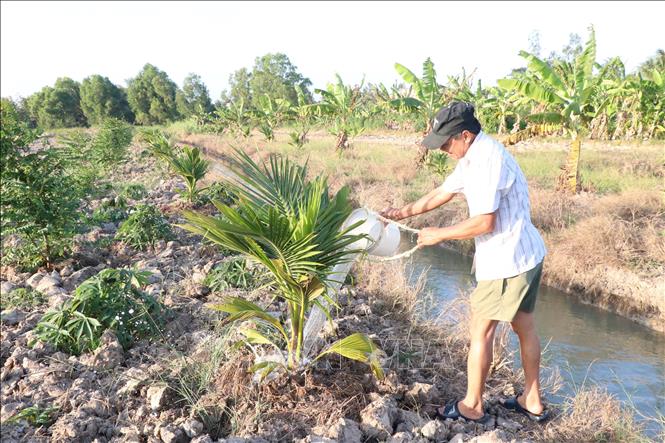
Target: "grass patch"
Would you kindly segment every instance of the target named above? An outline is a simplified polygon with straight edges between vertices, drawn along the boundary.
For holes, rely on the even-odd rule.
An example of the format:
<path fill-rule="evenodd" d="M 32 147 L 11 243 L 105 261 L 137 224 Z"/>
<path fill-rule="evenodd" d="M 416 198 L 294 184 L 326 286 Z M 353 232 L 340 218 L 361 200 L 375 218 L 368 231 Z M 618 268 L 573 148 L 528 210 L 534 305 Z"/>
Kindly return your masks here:
<path fill-rule="evenodd" d="M 47 297 L 40 292 L 33 290 L 30 288 L 16 288 L 0 300 L 0 310 L 15 308 L 26 310 L 43 305 L 47 301 Z"/>
<path fill-rule="evenodd" d="M 629 150 L 583 150 L 580 165 L 580 171 L 583 187 L 596 193 L 602 194 L 617 193 L 633 190 L 651 190 L 663 186 L 663 163 L 662 146 L 645 145 L 633 147 Z M 535 184 L 544 188 L 551 189 L 555 188 L 556 178 L 560 172 L 560 168 L 566 161 L 566 151 L 546 151 L 530 150 L 525 152 L 519 152 L 515 154 L 516 159 L 530 184 Z"/>

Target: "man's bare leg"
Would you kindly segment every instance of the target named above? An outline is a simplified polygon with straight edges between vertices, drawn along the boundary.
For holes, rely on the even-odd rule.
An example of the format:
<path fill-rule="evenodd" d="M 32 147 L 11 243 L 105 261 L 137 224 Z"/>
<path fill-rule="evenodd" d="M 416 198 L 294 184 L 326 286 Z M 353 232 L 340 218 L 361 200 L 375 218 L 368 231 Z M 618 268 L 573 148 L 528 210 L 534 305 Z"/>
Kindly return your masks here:
<path fill-rule="evenodd" d="M 534 317 L 533 313 L 526 313 L 519 310 L 510 325 L 519 337 L 521 359 L 525 377 L 525 385 L 523 394 L 517 400 L 521 406 L 534 414 L 540 414 L 544 409 L 540 395 L 539 373 L 541 352 L 540 341 L 536 331 Z"/>
<path fill-rule="evenodd" d="M 467 391 L 466 396 L 458 405 L 460 411 L 463 415 L 472 419 L 477 419 L 482 417 L 484 413 L 482 402 L 482 397 L 485 383 L 493 357 L 493 340 L 498 321 L 494 320 L 489 320 L 472 317 L 471 324 L 471 339 L 469 352 L 467 362 Z"/>

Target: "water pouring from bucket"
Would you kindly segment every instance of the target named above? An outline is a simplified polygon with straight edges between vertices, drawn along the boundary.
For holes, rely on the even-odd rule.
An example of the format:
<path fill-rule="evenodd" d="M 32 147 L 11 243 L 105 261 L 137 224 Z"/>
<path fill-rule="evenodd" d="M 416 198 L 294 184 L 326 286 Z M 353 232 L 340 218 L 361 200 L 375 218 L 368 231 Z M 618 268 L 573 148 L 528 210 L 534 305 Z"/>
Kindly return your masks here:
<path fill-rule="evenodd" d="M 342 226 L 343 230 L 357 223 L 363 222 L 354 228 L 350 233 L 355 235 L 362 234 L 366 236 L 346 247 L 350 249 L 366 251 L 370 257 L 374 257 L 373 261 L 384 261 L 407 257 L 417 250 L 417 246 L 401 254 L 396 254 L 399 248 L 401 240 L 400 228 L 416 232 L 418 231 L 382 217 L 378 214 L 365 208 L 358 208 L 351 213 Z M 311 353 L 317 340 L 318 335 L 323 328 L 326 318 L 322 310 L 317 307 L 313 307 L 304 328 L 303 347 L 306 356 Z M 336 265 L 332 270 L 330 277 L 331 284 L 329 286 L 331 293 L 337 294 L 358 254 L 351 256 L 347 262 Z"/>
<path fill-rule="evenodd" d="M 359 241 L 349 246 L 352 248 L 365 250 L 368 254 L 381 257 L 388 257 L 394 255 L 399 248 L 401 237 L 400 231 L 398 227 L 395 223 L 391 222 L 386 225 L 380 219 L 378 214 L 364 208 L 360 208 L 353 211 L 344 223 L 343 228 L 347 227 L 364 220 L 362 224 L 358 226 L 351 231 L 352 234 L 365 234 L 368 238 Z"/>

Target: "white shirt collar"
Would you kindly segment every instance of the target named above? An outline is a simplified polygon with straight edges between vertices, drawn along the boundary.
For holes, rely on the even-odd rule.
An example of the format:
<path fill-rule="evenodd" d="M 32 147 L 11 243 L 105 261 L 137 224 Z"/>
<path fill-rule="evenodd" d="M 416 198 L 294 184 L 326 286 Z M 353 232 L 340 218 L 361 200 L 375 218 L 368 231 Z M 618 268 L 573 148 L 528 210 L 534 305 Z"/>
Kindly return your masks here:
<path fill-rule="evenodd" d="M 476 158 L 481 154 L 479 146 L 482 142 L 482 139 L 484 139 L 485 135 L 483 131 L 479 131 L 474 140 L 467 151 L 465 155 L 460 161 L 464 161 L 467 166 Z"/>

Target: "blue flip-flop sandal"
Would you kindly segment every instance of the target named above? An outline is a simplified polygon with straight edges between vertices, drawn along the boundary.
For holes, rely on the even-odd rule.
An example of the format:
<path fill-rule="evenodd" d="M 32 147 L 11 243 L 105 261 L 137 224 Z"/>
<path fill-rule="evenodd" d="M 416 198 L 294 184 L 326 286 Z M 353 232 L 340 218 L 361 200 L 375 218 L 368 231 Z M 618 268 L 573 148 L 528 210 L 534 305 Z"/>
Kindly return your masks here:
<path fill-rule="evenodd" d="M 460 418 L 463 418 L 468 421 L 477 423 L 481 424 L 485 424 L 489 422 L 491 418 L 491 415 L 486 413 L 480 418 L 474 419 L 464 416 L 459 409 L 458 404 L 461 401 L 456 399 L 445 405 L 443 413 L 441 413 L 438 407 L 436 411 L 436 416 L 444 420 L 447 419 L 451 419 L 456 420 Z"/>
<path fill-rule="evenodd" d="M 522 407 L 519 403 L 517 399 L 521 394 L 521 393 L 504 401 L 500 403 L 504 408 L 517 412 L 526 416 L 531 420 L 535 422 L 541 423 L 545 421 L 550 417 L 550 413 L 549 409 L 545 409 L 539 414 L 535 414 Z"/>

